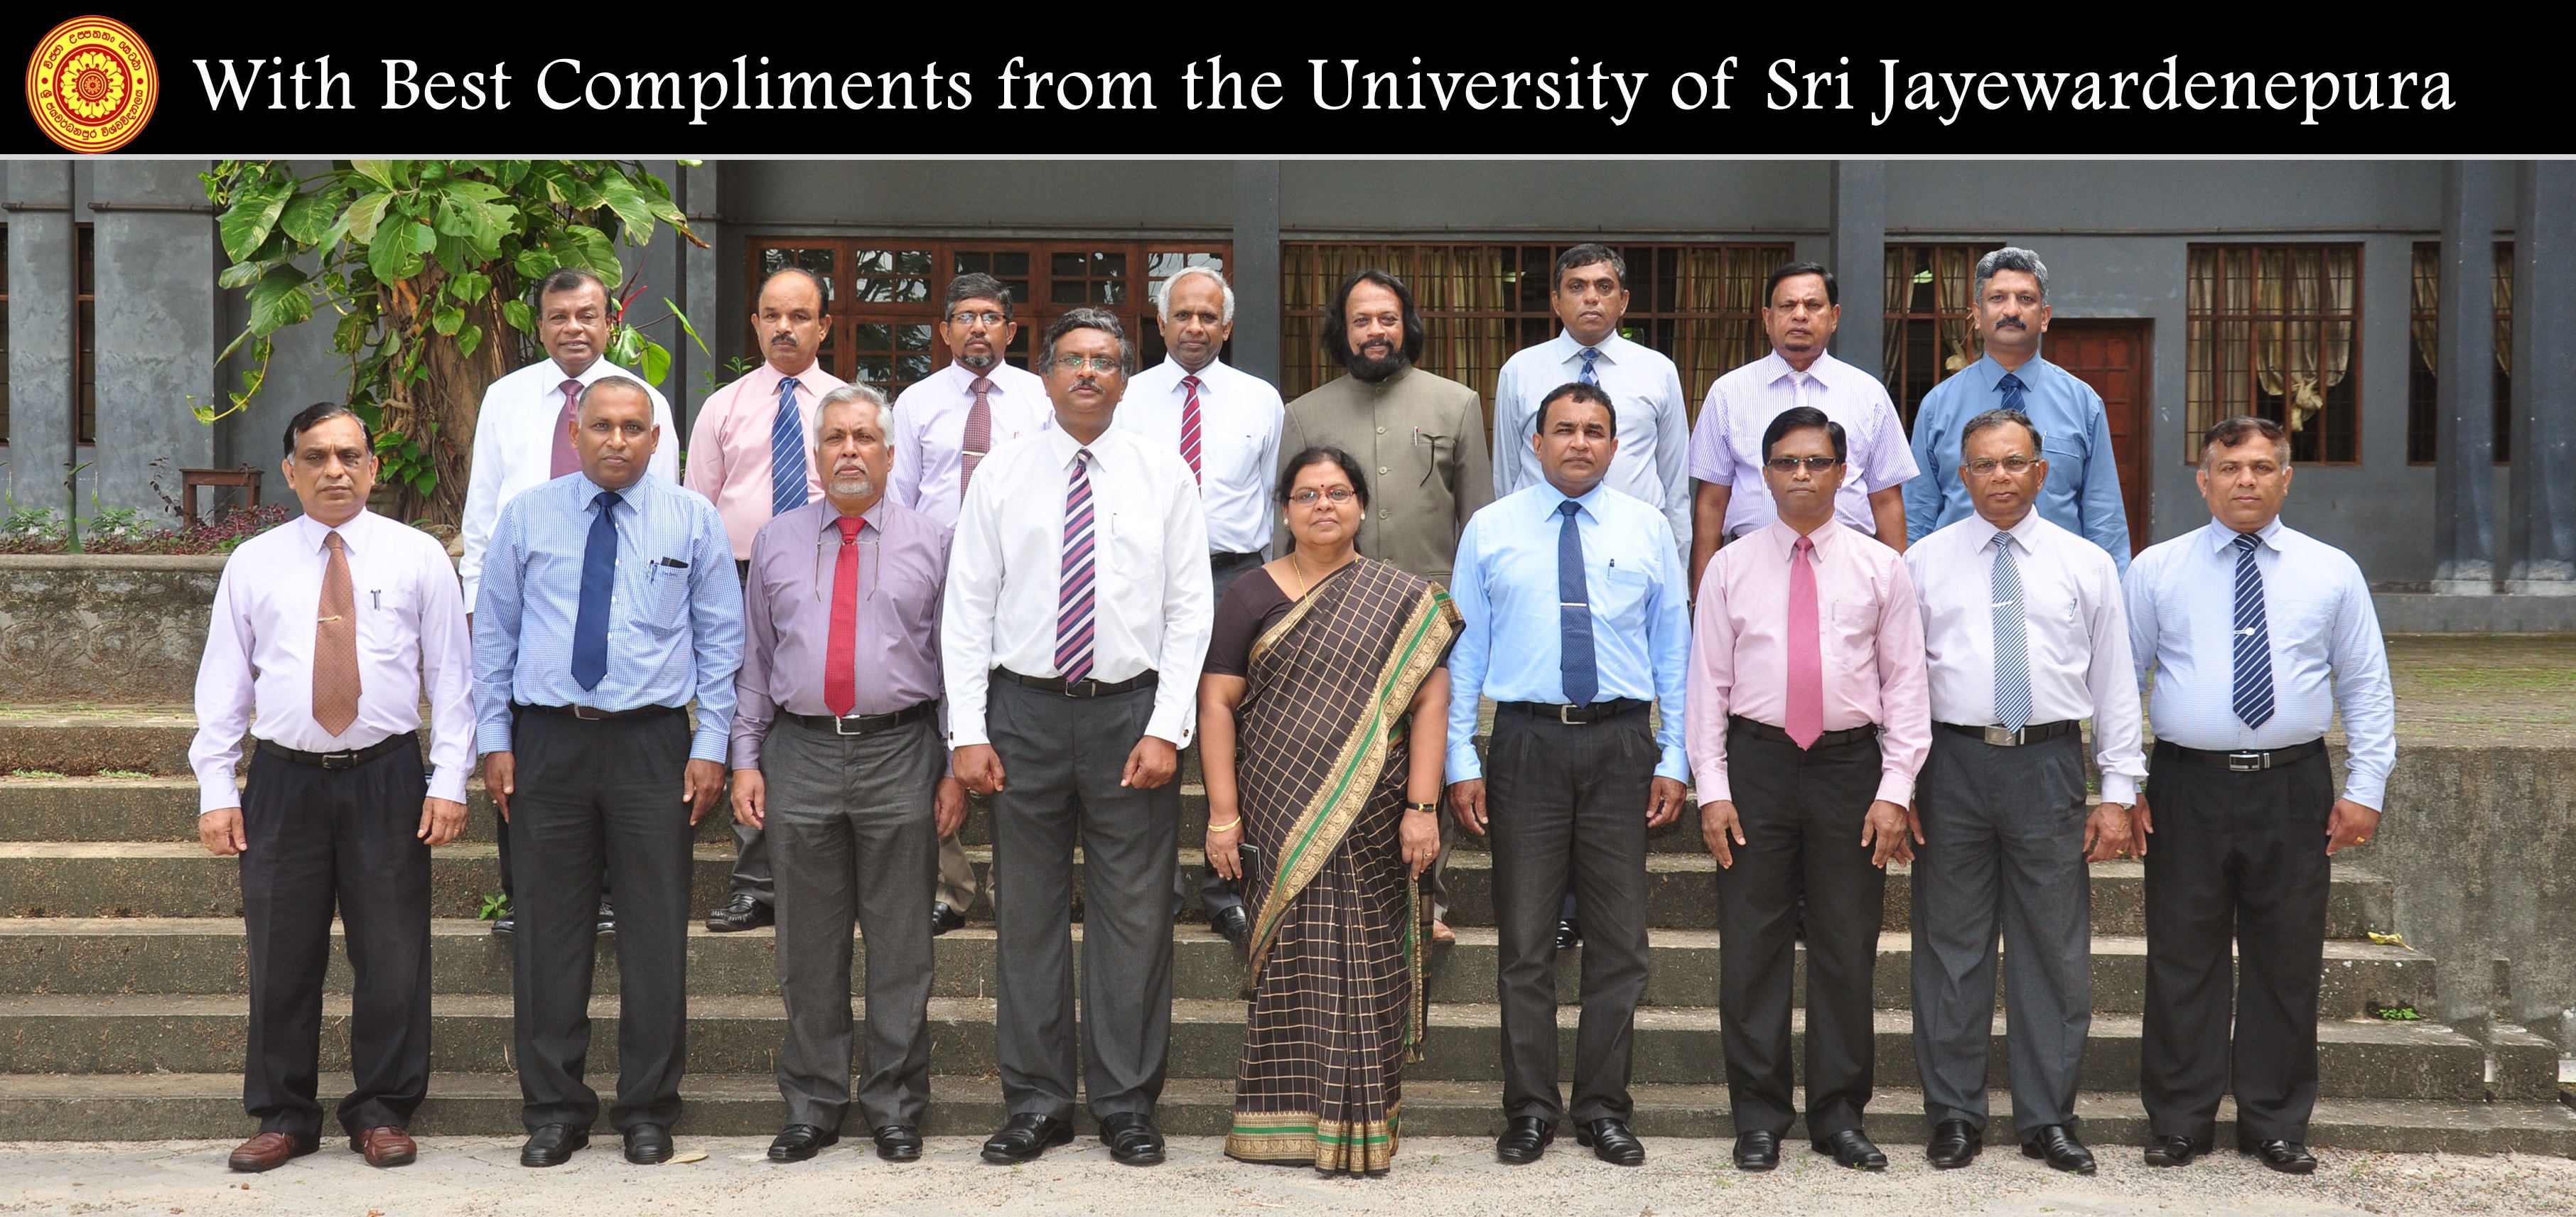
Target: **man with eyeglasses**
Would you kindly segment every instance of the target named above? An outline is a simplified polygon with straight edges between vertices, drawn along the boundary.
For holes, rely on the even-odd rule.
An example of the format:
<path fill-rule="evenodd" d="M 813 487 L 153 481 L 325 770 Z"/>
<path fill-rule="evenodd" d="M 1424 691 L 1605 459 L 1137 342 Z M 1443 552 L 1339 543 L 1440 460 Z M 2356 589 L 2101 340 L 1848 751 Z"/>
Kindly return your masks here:
<path fill-rule="evenodd" d="M 1078 1081 L 1113 1160 L 1136 1166 L 1162 1162 L 1165 1145 L 1151 1118 L 1165 1078 L 1171 1026 L 1174 882 L 1179 811 L 1178 751 L 1194 739 L 1197 685 L 1214 618 L 1199 486 L 1179 454 L 1113 425 L 1135 355 L 1114 314 L 1076 307 L 1051 325 L 1041 348 L 1055 427 L 997 450 L 967 495 L 953 544 L 942 624 L 954 770 L 967 789 L 992 796 L 999 1067 L 1008 1122 L 981 1150 L 989 1163 L 1027 1163 L 1071 1136 Z M 1070 922 L 1075 849 L 1084 859 L 1079 1075 Z"/>
<path fill-rule="evenodd" d="M 2051 319 L 2048 270 L 2034 251 L 2008 246 L 1982 256 L 1973 275 L 1973 322 L 1985 346 L 1983 358 L 1938 382 L 1925 396 L 1914 419 L 1911 443 L 1913 460 L 1930 474 L 1906 484 L 1903 491 L 1906 532 L 1914 541 L 1975 514 L 1976 490 L 1957 477 L 1966 422 L 1992 409 L 2020 410 L 2047 438 L 2051 472 L 2034 506 L 2043 518 L 2105 550 L 2124 574 L 2130 562 L 2131 542 L 2107 414 L 2101 395 L 2080 378 L 2041 357 L 2042 338 Z"/>
<path fill-rule="evenodd" d="M 939 332 L 953 362 L 905 390 L 897 400 L 891 428 L 892 465 L 887 484 L 888 497 L 946 527 L 955 527 L 964 497 L 986 457 L 1007 442 L 1048 429 L 1054 421 L 1042 378 L 1007 362 L 1006 355 L 1018 332 L 1009 286 L 987 273 L 958 274 L 946 287 Z M 933 910 L 934 934 L 961 927 L 976 895 L 976 876 L 953 832 L 941 841 L 939 886 Z"/>
<path fill-rule="evenodd" d="M 1923 537 L 1904 556 L 1921 604 L 1934 732 L 1916 790 L 1912 898 L 1914 1041 L 1932 1133 L 1925 1155 L 1935 1169 L 1967 1167 L 1979 1154 L 1988 1117 L 1987 1084 L 2000 938 L 2011 945 L 2004 958 L 2014 1133 L 2025 1155 L 2072 1173 L 2093 1175 L 2097 1163 L 2079 1138 L 2075 1104 L 2081 1059 L 2093 1009 L 2089 865 L 2122 856 L 2131 848 L 2129 810 L 2144 774 L 2138 697 L 2119 573 L 2107 554 L 2032 509 L 2052 472 L 2040 430 L 2021 412 L 1997 409 L 1970 419 L 1963 429 L 1961 482 L 1973 492 L 1976 514 Z M 2088 812 L 2082 722 L 2089 718 L 2101 779 L 2101 804 Z"/>

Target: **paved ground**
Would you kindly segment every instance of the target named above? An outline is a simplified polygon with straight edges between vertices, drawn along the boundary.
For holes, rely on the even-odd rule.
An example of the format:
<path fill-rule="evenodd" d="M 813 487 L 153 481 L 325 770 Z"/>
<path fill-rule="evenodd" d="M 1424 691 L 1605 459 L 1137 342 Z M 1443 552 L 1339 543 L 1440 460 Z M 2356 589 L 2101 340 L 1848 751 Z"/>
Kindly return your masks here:
<path fill-rule="evenodd" d="M 2549 1158 L 2327 1153 L 2323 1170 L 2305 1180 L 2272 1174 L 2229 1152 L 2184 1170 L 2146 1169 L 2129 1147 L 2104 1147 L 2104 1173 L 2090 1180 L 2058 1176 L 2010 1151 L 1992 1150 L 1972 1169 L 1936 1174 L 1921 1164 L 1918 1146 L 1888 1146 L 1897 1165 L 1883 1176 L 1842 1172 L 1798 1151 L 1772 1176 L 1744 1176 L 1725 1166 L 1725 1142 L 1653 1139 L 1648 1166 L 1624 1171 L 1566 1151 L 1528 1168 L 1499 1167 L 1484 1140 L 1422 1139 L 1407 1143 L 1385 1181 L 1327 1181 L 1304 1169 L 1242 1166 L 1222 1158 L 1215 1138 L 1176 1138 L 1169 1165 L 1148 1171 L 1117 1166 L 1087 1138 L 1027 1168 L 998 1168 L 976 1162 L 972 1138 L 934 1138 L 924 1163 L 895 1168 L 846 1143 L 809 1163 L 779 1167 L 760 1159 L 766 1140 L 682 1138 L 681 1151 L 707 1157 L 650 1169 L 624 1165 L 611 1142 L 547 1172 L 517 1168 L 515 1140 L 432 1138 L 416 1166 L 376 1172 L 337 1145 L 264 1176 L 229 1175 L 220 1162 L 230 1143 L 0 1144 L 0 1213 L 133 1213 L 195 1217 L 317 1213 L 362 1217 L 502 1213 L 836 1214 L 1075 1214 L 1349 1212 L 1435 1217 L 1448 1214 L 1612 1214 L 1627 1217 L 1717 1212 L 1788 1214 L 2340 1214 L 2563 1213 L 2576 1211 L 2576 1162 Z"/>

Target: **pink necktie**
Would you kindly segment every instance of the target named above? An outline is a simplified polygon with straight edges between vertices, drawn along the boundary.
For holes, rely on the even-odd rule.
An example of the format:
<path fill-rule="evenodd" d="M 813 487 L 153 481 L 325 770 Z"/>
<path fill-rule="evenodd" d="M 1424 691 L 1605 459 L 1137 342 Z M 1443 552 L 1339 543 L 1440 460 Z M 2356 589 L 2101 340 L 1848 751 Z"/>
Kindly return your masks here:
<path fill-rule="evenodd" d="M 577 379 L 566 378 L 559 387 L 565 400 L 555 421 L 552 439 L 550 477 L 559 477 L 580 469 L 579 460 L 571 438 L 571 429 L 576 415 L 578 398 L 583 386 Z"/>
<path fill-rule="evenodd" d="M 1822 672 L 1818 594 L 1810 553 L 1813 549 L 1812 539 L 1802 536 L 1794 543 L 1787 610 L 1786 639 L 1786 733 L 1803 749 L 1810 748 L 1822 732 Z"/>
<path fill-rule="evenodd" d="M 1192 470 L 1195 481 L 1203 482 L 1202 463 L 1202 420 L 1199 393 L 1201 382 L 1195 374 L 1185 376 L 1180 383 L 1185 388 L 1180 446 L 1182 455 Z"/>

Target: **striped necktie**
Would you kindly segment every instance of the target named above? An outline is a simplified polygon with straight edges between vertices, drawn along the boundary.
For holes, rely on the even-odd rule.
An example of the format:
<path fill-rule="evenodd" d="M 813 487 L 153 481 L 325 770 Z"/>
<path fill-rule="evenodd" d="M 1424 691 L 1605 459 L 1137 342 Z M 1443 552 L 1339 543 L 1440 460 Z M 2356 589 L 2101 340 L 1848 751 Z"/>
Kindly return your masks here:
<path fill-rule="evenodd" d="M 2237 552 L 2234 586 L 2233 639 L 2233 707 L 2238 717 L 2250 728 L 2260 728 L 2275 714 L 2276 702 L 2269 650 L 2263 579 L 2254 559 L 2261 542 L 2256 535 L 2239 533 L 2232 543 Z"/>
<path fill-rule="evenodd" d="M 1998 721 L 2007 730 L 2019 730 L 2028 725 L 2032 707 L 2028 660 L 2027 622 L 2023 600 L 2023 588 L 2010 532 L 1998 531 L 1991 542 L 1996 552 L 1990 574 L 1991 605 L 1994 661 L 1993 701 Z"/>
<path fill-rule="evenodd" d="M 799 381 L 792 377 L 781 379 L 771 432 L 772 458 L 771 472 L 773 515 L 783 513 L 803 505 L 808 499 L 808 464 L 805 447 L 805 430 L 795 396 Z"/>
<path fill-rule="evenodd" d="M 2019 411 L 2024 409 L 2025 383 L 2012 373 L 2007 373 L 1997 381 L 1996 388 L 2001 395 L 2000 408 Z"/>
<path fill-rule="evenodd" d="M 1060 563 L 1060 600 L 1056 656 L 1059 675 L 1070 684 L 1088 677 L 1093 665 L 1095 594 L 1094 501 L 1086 469 L 1093 458 L 1087 448 L 1078 449 L 1070 473 L 1065 505 L 1062 556 Z"/>
<path fill-rule="evenodd" d="M 1180 446 L 1181 453 L 1193 472 L 1194 482 L 1203 483 L 1202 466 L 1202 418 L 1199 391 L 1202 381 L 1195 375 L 1185 375 L 1180 382 L 1185 391 L 1182 415 Z"/>
<path fill-rule="evenodd" d="M 1578 371 L 1580 383 L 1596 386 L 1600 383 L 1596 366 L 1600 351 L 1595 347 L 1588 346 L 1581 349 L 1582 368 Z"/>

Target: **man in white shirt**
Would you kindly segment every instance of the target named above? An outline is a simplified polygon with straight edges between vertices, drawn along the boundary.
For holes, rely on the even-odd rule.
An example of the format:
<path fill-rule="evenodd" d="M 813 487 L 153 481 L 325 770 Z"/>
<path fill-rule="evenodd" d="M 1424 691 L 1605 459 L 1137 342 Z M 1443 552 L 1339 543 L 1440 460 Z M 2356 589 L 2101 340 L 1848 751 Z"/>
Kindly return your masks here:
<path fill-rule="evenodd" d="M 1693 520 L 1688 465 L 1691 436 L 1686 400 L 1675 363 L 1661 353 L 1621 336 L 1620 327 L 1630 300 L 1624 259 L 1608 246 L 1588 242 L 1566 249 L 1556 260 L 1550 301 L 1564 327 L 1555 338 L 1515 353 L 1501 368 L 1495 400 L 1494 435 L 1518 437 L 1532 433 L 1543 396 L 1563 385 L 1577 382 L 1600 386 L 1615 403 L 1620 426 L 1618 453 L 1603 484 L 1655 507 L 1674 530 L 1683 560 L 1688 558 Z M 1531 445 L 1497 442 L 1495 449 L 1494 494 L 1497 499 L 1545 480 Z"/>
<path fill-rule="evenodd" d="M 305 515 L 243 543 L 227 562 L 217 590 L 194 697 L 199 729 L 189 755 L 201 788 L 200 840 L 215 855 L 239 855 L 250 972 L 244 1105 L 261 1130 L 229 1156 L 231 1170 L 260 1172 L 317 1149 L 323 1112 L 316 1099 L 321 1006 L 336 906 L 354 971 L 349 1058 L 354 1087 L 337 1110 L 352 1149 L 380 1168 L 411 1163 L 416 1149 L 405 1128 L 425 1094 L 430 1064 L 430 848 L 462 833 L 471 750 L 470 656 L 464 605 L 443 547 L 435 538 L 364 510 L 377 463 L 366 427 L 342 405 L 310 406 L 288 424 L 283 472 Z M 434 775 L 424 775 L 418 733 L 424 691 L 432 710 Z M 245 729 L 257 740 L 246 790 L 234 785 Z"/>
<path fill-rule="evenodd" d="M 2286 431 L 2273 420 L 2242 417 L 2220 422 L 2207 433 L 2197 479 L 2214 520 L 2136 556 L 2125 579 L 2133 654 L 2141 683 L 2153 677 L 2148 711 L 2155 742 L 2152 775 L 2135 809 L 2145 870 L 2147 952 L 2140 1090 L 2148 1122 L 2147 1164 L 2178 1167 L 2209 1150 L 2222 1090 L 2235 1096 L 2238 1149 L 2285 1173 L 2312 1173 L 2317 1161 L 2303 1144 L 2318 1088 L 2317 1031 L 2331 853 L 2372 839 L 2395 756 L 2393 691 L 2369 585 L 2349 555 L 2279 523 L 2292 475 Z M 2344 794 L 2336 798 L 2324 738 L 2339 709 L 2348 740 Z"/>
<path fill-rule="evenodd" d="M 1266 381 L 1226 365 L 1218 356 L 1231 331 L 1235 305 L 1233 290 L 1213 267 L 1189 266 L 1162 282 L 1156 306 L 1168 359 L 1136 374 L 1121 400 L 1116 424 L 1154 445 L 1177 451 L 1195 475 L 1207 524 L 1212 603 L 1220 602 L 1236 578 L 1266 561 L 1274 530 L 1274 481 L 1284 409 L 1280 393 Z M 1212 867 L 1203 867 L 1196 884 L 1211 928 L 1241 948 L 1249 941 L 1249 918 L 1237 889 Z M 1185 870 L 1176 877 L 1176 918 L 1193 880 Z"/>
<path fill-rule="evenodd" d="M 1998 934 L 2012 945 L 2004 960 L 2014 1123 L 2024 1154 L 2071 1173 L 2093 1175 L 2097 1163 L 2078 1138 L 2074 1105 L 2092 1008 L 2089 864 L 2121 856 L 2130 848 L 2130 806 L 2144 774 L 2138 697 L 2118 570 L 2107 553 L 2033 509 L 2050 471 L 2039 429 L 2020 411 L 1997 408 L 1962 426 L 1960 478 L 1975 514 L 1932 532 L 1905 553 L 1924 623 L 1932 717 L 1931 750 L 1916 784 L 1912 983 L 1916 1051 L 1932 1133 L 1926 1157 L 1937 1170 L 1964 1167 L 1977 1158 L 1989 1115 L 1986 1086 L 1995 1000 Z M 2087 718 L 2102 779 L 2102 802 L 2088 814 L 2081 727 Z"/>
<path fill-rule="evenodd" d="M 1164 1079 L 1171 1025 L 1173 886 L 1178 826 L 1177 750 L 1192 741 L 1198 679 L 1213 622 L 1204 520 L 1196 485 L 1179 455 L 1111 426 L 1135 356 L 1112 313 L 1077 307 L 1053 323 L 1041 347 L 1055 427 L 996 451 L 967 497 L 953 542 L 942 624 L 954 772 L 967 788 L 993 797 L 999 1063 L 1008 1122 L 982 1149 L 987 1162 L 1024 1163 L 1070 1138 L 1077 1082 L 1070 922 L 1073 856 L 1078 842 L 1085 864 L 1080 1081 L 1114 1160 L 1136 1166 L 1161 1162 L 1165 1146 L 1150 1119 Z"/>

